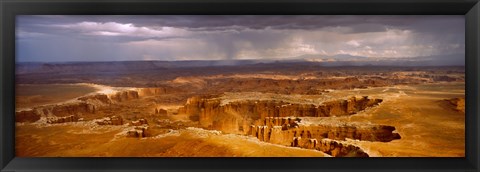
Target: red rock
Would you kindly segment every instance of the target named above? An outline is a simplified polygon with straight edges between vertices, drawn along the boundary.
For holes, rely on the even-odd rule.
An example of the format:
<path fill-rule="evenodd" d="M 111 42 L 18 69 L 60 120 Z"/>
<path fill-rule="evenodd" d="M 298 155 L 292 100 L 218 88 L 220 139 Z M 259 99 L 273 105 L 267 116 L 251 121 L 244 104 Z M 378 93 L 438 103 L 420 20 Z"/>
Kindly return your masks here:
<path fill-rule="evenodd" d="M 128 91 L 121 91 L 114 94 L 109 97 L 111 101 L 121 102 L 131 100 L 140 98 L 137 91 L 130 90 L 126 90 Z"/>
<path fill-rule="evenodd" d="M 340 116 L 351 115 L 370 107 L 378 105 L 383 100 L 379 99 L 370 99 L 367 97 L 363 97 L 359 99 L 353 97 L 346 100 L 342 100 L 326 102 L 318 106 L 310 104 L 293 104 L 279 101 L 249 101 L 251 100 L 232 102 L 221 106 L 221 101 L 217 99 L 211 99 L 203 97 L 191 97 L 183 107 L 179 109 L 179 114 L 187 114 L 193 116 L 198 116 L 200 125 L 205 128 L 220 130 L 229 133 L 234 133 L 241 134 L 248 133 L 248 131 L 241 131 L 240 128 L 249 128 L 253 121 L 260 119 L 264 119 L 267 117 L 283 117 L 287 116 L 304 117 L 319 117 Z M 297 125 L 290 123 L 290 127 L 294 127 Z M 257 125 L 266 125 L 264 124 L 254 124 Z M 251 121 L 246 123 L 245 121 Z"/>
<path fill-rule="evenodd" d="M 97 124 L 100 125 L 123 125 L 123 119 L 119 116 L 110 116 L 112 117 L 107 117 L 96 121 Z"/>
<path fill-rule="evenodd" d="M 71 122 L 75 122 L 79 121 L 79 120 L 78 116 L 74 115 L 69 115 L 71 116 L 59 117 L 52 117 L 47 119 L 47 123 L 52 124 L 62 123 Z"/>

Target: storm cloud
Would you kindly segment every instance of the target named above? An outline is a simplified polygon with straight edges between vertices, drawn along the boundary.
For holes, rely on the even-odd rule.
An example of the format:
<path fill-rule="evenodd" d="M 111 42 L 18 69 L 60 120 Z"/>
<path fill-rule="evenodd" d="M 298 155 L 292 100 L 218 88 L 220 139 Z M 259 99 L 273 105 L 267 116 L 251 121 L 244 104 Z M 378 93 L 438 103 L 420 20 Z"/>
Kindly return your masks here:
<path fill-rule="evenodd" d="M 431 57 L 452 55 L 452 58 L 465 58 L 457 54 L 465 54 L 465 23 L 464 16 L 352 16 L 345 15 L 329 16 L 189 16 L 182 15 L 170 16 L 71 16 L 43 16 L 38 15 L 28 16 L 17 16 L 16 40 L 17 54 L 17 61 L 22 62 L 32 61 L 49 62 L 80 61 L 116 61 L 139 60 L 202 60 L 243 59 L 293 59 L 307 56 L 320 56 L 337 57 L 341 55 L 361 56 L 371 58 L 409 58 L 427 56 Z"/>

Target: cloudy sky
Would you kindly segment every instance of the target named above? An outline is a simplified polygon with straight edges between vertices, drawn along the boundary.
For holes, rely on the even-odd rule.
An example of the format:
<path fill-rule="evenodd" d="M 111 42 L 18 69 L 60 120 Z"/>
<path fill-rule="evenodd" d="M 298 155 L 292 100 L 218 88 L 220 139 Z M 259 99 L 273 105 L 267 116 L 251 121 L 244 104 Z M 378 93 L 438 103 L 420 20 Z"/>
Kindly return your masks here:
<path fill-rule="evenodd" d="M 347 55 L 377 58 L 409 58 L 413 57 L 458 54 L 464 54 L 465 44 L 465 25 L 464 16 L 181 16 L 55 16 L 40 16 L 17 16 L 16 41 L 17 61 L 22 62 L 30 61 L 53 62 L 76 61 L 114 61 L 137 60 L 205 60 L 240 59 L 290 59 L 304 55 L 330 56 L 341 55 Z"/>

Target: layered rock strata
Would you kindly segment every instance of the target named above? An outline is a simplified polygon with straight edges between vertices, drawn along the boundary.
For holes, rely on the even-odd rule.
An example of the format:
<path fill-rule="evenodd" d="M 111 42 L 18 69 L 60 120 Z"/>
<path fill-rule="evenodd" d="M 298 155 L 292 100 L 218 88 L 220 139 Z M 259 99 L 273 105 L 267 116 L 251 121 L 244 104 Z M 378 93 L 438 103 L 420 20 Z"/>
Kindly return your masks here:
<path fill-rule="evenodd" d="M 95 122 L 99 125 L 123 125 L 123 121 L 122 117 L 118 116 L 113 116 L 109 117 L 106 117 L 102 119 L 96 120 Z"/>
<path fill-rule="evenodd" d="M 248 135 L 254 136 L 260 139 L 260 140 L 283 145 L 291 145 L 292 141 L 292 138 L 299 137 L 308 139 L 312 138 L 319 139 L 325 138 L 339 140 L 344 140 L 347 138 L 357 140 L 388 142 L 402 137 L 399 134 L 395 132 L 395 127 L 391 126 L 367 124 L 346 124 L 348 123 L 332 124 L 300 125 L 295 121 L 291 123 L 284 123 L 280 125 L 270 125 L 273 123 L 269 123 L 266 125 L 257 126 L 255 125 L 251 125 L 248 132 Z"/>
<path fill-rule="evenodd" d="M 53 116 L 59 117 L 77 115 L 81 115 L 94 114 L 95 112 L 95 105 L 83 102 L 77 102 L 73 103 L 63 104 L 57 105 L 53 105 L 37 107 L 30 110 L 26 110 L 18 112 L 16 112 L 16 116 L 15 118 L 16 122 L 34 122 L 39 120 L 42 116 L 46 117 Z"/>
<path fill-rule="evenodd" d="M 47 123 L 50 124 L 62 123 L 71 122 L 75 122 L 79 121 L 79 117 L 75 115 L 71 115 L 69 116 L 61 117 L 57 117 L 49 118 L 47 119 Z"/>
<path fill-rule="evenodd" d="M 83 116 L 91 114 L 95 114 L 96 110 L 101 107 L 115 103 L 138 99 L 140 97 L 138 92 L 142 92 L 143 96 L 149 93 L 153 94 L 162 93 L 153 88 L 146 88 L 139 91 L 132 90 L 119 91 L 111 95 L 101 94 L 97 94 L 84 96 L 75 100 L 77 101 L 62 104 L 48 105 L 43 106 L 35 107 L 29 110 L 24 110 L 16 112 L 15 121 L 18 122 L 35 122 L 41 119 L 41 117 L 59 117 L 76 115 L 77 116 Z M 158 110 L 157 114 L 158 113 L 166 113 L 162 110 Z M 160 90 L 162 88 L 157 88 Z"/>
<path fill-rule="evenodd" d="M 307 148 L 313 147 L 311 148 L 314 149 L 319 150 L 335 157 L 368 157 L 370 156 L 359 147 L 354 145 L 333 140 L 329 139 L 323 139 L 319 142 L 315 139 L 310 139 L 310 140 L 307 145 Z M 311 141 L 313 140 L 317 142 L 315 142 Z"/>
<path fill-rule="evenodd" d="M 148 137 L 150 136 L 148 124 L 147 126 L 146 124 L 141 126 L 136 126 L 135 128 L 128 131 L 127 132 L 127 137 L 131 137 L 138 138 Z"/>
<path fill-rule="evenodd" d="M 137 91 L 131 90 L 126 90 L 128 91 L 124 91 L 118 92 L 114 94 L 110 95 L 109 99 L 113 101 L 120 102 L 126 101 L 134 99 L 138 99 L 139 97 L 139 95 Z"/>
<path fill-rule="evenodd" d="M 198 116 L 199 122 L 202 127 L 209 129 L 219 130 L 223 132 L 249 135 L 257 138 L 261 141 L 287 146 L 306 148 L 319 150 L 334 156 L 344 156 L 369 157 L 360 147 L 342 141 L 349 139 L 369 141 L 387 142 L 401 138 L 399 134 L 395 132 L 395 127 L 383 125 L 359 124 L 336 122 L 331 120 L 327 121 L 317 120 L 319 122 L 307 125 L 301 122 L 303 117 L 328 117 L 352 115 L 371 107 L 377 106 L 383 99 L 372 99 L 367 96 L 359 97 L 351 97 L 345 100 L 328 101 L 318 105 L 308 104 L 296 104 L 282 101 L 254 100 L 249 100 L 235 101 L 226 103 L 219 99 L 208 97 L 194 97 L 189 99 L 184 107 L 179 109 L 179 113 L 188 114 L 194 116 Z"/>
<path fill-rule="evenodd" d="M 183 114 L 187 114 L 198 117 L 201 126 L 205 128 L 219 130 L 230 133 L 247 133 L 246 129 L 258 119 L 264 119 L 267 117 L 284 117 L 288 116 L 303 117 L 319 117 L 342 116 L 351 115 L 370 107 L 378 105 L 383 99 L 371 99 L 366 96 L 360 98 L 352 97 L 346 100 L 342 100 L 325 102 L 319 105 L 307 104 L 296 104 L 280 101 L 257 101 L 249 100 L 232 102 L 223 105 L 221 100 L 197 97 L 189 98 L 185 106 L 179 109 L 179 113 Z"/>
<path fill-rule="evenodd" d="M 148 125 L 148 121 L 145 119 L 138 119 L 140 120 L 132 121 L 130 123 L 131 126 L 135 126 Z"/>
<path fill-rule="evenodd" d="M 258 140 L 286 146 L 298 147 L 310 149 L 317 149 L 333 156 L 358 156 L 363 157 L 368 155 L 360 148 L 354 145 L 338 142 L 338 140 L 346 140 L 346 138 L 357 140 L 387 142 L 401 138 L 399 134 L 395 132 L 395 127 L 391 126 L 366 124 L 355 124 L 341 123 L 339 122 L 335 124 L 326 123 L 322 123 L 314 125 L 303 125 L 300 118 L 290 117 L 268 117 L 261 121 L 261 126 L 253 125 L 250 126 L 248 134 L 259 139 Z"/>
<path fill-rule="evenodd" d="M 108 96 L 104 94 L 94 94 L 96 95 L 91 95 L 78 98 L 78 100 L 93 104 L 102 104 L 106 105 L 107 104 L 111 104 L 112 102 Z"/>

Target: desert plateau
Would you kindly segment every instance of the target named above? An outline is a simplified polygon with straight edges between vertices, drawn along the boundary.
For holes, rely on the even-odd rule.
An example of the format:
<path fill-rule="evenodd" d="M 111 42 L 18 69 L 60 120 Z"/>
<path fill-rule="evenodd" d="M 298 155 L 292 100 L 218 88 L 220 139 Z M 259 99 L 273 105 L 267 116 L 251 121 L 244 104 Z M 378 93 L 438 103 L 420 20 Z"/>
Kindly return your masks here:
<path fill-rule="evenodd" d="M 16 155 L 22 157 L 265 157 L 429 157 L 461 157 L 465 155 L 465 98 L 464 67 L 447 67 L 325 66 L 315 62 L 285 62 L 263 63 L 237 61 L 235 65 L 213 65 L 209 62 L 177 62 L 144 61 L 140 62 L 103 62 L 46 64 L 28 63 L 17 65 L 16 122 Z"/>

